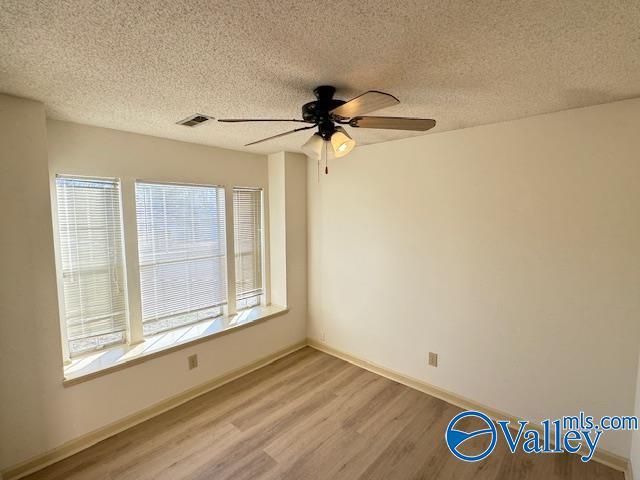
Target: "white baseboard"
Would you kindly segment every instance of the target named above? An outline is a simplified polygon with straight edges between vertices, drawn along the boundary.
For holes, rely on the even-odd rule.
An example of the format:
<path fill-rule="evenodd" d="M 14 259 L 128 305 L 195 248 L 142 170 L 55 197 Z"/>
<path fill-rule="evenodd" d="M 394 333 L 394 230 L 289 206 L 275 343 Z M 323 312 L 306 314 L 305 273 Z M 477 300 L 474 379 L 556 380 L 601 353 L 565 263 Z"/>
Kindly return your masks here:
<path fill-rule="evenodd" d="M 384 377 L 440 399 L 465 410 L 477 410 L 483 412 L 494 420 L 509 420 L 515 424 L 522 419 L 481 404 L 456 394 L 411 377 L 375 364 L 346 352 L 341 351 L 314 339 L 308 338 L 307 342 L 309 346 L 328 354 L 336 357 Z M 627 472 L 630 468 L 630 463 L 628 459 L 599 448 L 593 456 L 592 460 L 623 472 Z M 532 423 L 532 427 L 542 430 L 536 424 Z"/>
<path fill-rule="evenodd" d="M 296 343 L 256 361 L 162 401 L 134 414 L 81 436 L 40 455 L 3 470 L 0 474 L 0 480 L 16 480 L 46 467 L 83 450 L 95 444 L 142 422 L 174 408 L 251 372 L 269 364 L 306 346 L 306 340 Z"/>

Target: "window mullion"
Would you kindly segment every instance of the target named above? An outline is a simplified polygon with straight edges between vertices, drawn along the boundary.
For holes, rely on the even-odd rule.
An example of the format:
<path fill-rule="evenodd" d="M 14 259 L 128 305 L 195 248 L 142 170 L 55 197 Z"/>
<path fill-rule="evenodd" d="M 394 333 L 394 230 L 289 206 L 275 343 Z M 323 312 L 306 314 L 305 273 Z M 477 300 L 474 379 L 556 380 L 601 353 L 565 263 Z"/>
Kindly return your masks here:
<path fill-rule="evenodd" d="M 226 241 L 227 263 L 227 300 L 226 315 L 233 315 L 237 312 L 236 301 L 236 283 L 235 260 L 234 233 L 234 213 L 233 188 L 225 188 L 225 195 Z"/>
<path fill-rule="evenodd" d="M 126 273 L 128 288 L 128 293 L 127 298 L 129 310 L 129 325 L 128 340 L 129 344 L 134 345 L 144 341 L 142 319 L 142 308 L 140 291 L 140 279 L 138 259 L 137 222 L 136 213 L 135 182 L 131 180 L 122 180 L 122 187 L 123 219 L 124 228 L 126 267 Z"/>

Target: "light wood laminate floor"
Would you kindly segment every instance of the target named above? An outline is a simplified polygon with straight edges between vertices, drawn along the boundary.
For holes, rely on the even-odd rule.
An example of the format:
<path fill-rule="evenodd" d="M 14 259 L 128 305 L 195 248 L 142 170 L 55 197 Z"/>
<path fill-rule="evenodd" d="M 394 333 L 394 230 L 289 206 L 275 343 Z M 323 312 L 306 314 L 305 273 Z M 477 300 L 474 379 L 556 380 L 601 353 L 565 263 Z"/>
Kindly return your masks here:
<path fill-rule="evenodd" d="M 624 474 L 594 462 L 582 463 L 577 455 L 540 455 L 510 454 L 500 440 L 494 452 L 483 462 L 465 463 L 452 456 L 444 441 L 444 432 L 449 421 L 461 409 L 315 350 L 307 347 L 159 416 L 140 424 L 26 478 L 33 480 L 64 480 L 85 479 L 108 480 L 172 479 L 294 480 L 307 479 L 349 480 L 364 479 L 397 480 L 409 479 L 504 480 L 526 479 L 623 480 Z"/>

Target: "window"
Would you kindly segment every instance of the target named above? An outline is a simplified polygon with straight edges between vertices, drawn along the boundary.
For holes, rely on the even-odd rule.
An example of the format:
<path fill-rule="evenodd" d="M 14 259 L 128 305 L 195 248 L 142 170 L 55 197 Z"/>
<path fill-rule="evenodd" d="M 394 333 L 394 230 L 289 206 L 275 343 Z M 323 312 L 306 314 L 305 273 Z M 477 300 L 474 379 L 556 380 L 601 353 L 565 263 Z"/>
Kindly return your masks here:
<path fill-rule="evenodd" d="M 167 184 L 136 182 L 136 204 L 143 330 L 145 336 L 220 315 L 227 300 L 225 217 L 224 188 L 213 186 Z"/>
<path fill-rule="evenodd" d="M 118 179 L 57 175 L 55 179 L 57 254 L 56 264 L 59 282 L 61 325 L 66 375 L 84 361 L 84 354 L 98 355 L 101 367 L 134 350 L 131 346 L 148 341 L 165 345 L 235 327 L 273 313 L 269 308 L 259 309 L 236 316 L 222 317 L 230 312 L 266 305 L 264 281 L 264 230 L 263 191 L 259 188 L 235 187 L 228 198 L 221 186 L 134 181 L 121 183 Z M 124 218 L 136 217 L 136 225 L 129 231 L 123 223 L 122 198 L 135 198 L 135 211 L 127 212 L 128 202 L 124 203 Z M 227 245 L 227 213 L 233 214 L 234 244 Z M 105 361 L 101 348 L 123 345 L 116 354 Z M 127 262 L 134 262 L 128 279 L 137 298 L 127 298 Z M 228 264 L 227 249 L 235 246 L 233 263 Z M 235 271 L 235 283 L 228 283 L 227 271 Z M 227 308 L 228 298 L 235 296 L 235 308 Z M 125 237 L 134 250 L 125 255 Z M 163 337 L 150 337 L 167 332 Z M 134 249 L 137 235 L 137 255 Z"/>
<path fill-rule="evenodd" d="M 262 206 L 262 189 L 234 188 L 233 193 L 234 228 L 235 266 L 237 310 L 260 305 L 263 292 L 263 229 Z"/>
<path fill-rule="evenodd" d="M 56 176 L 57 213 L 61 272 L 63 315 L 62 313 L 63 333 L 68 353 L 72 356 L 111 345 L 125 342 L 128 319 L 126 295 L 126 278 L 124 264 L 123 239 L 119 182 L 114 179 L 109 180 Z"/>

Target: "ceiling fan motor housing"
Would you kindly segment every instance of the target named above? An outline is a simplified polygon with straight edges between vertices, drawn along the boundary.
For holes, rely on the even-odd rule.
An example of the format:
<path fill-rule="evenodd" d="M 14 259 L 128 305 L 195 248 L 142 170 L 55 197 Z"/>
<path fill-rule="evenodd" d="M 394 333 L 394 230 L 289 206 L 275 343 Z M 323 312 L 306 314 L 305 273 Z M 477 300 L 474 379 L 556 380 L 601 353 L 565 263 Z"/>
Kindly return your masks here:
<path fill-rule="evenodd" d="M 346 102 L 344 100 L 334 99 L 335 89 L 333 86 L 320 86 L 313 90 L 317 100 L 305 104 L 302 108 L 302 116 L 305 121 L 316 123 L 318 124 L 318 132 L 323 139 L 328 141 L 335 131 L 335 126 L 334 119 L 329 112 Z"/>

